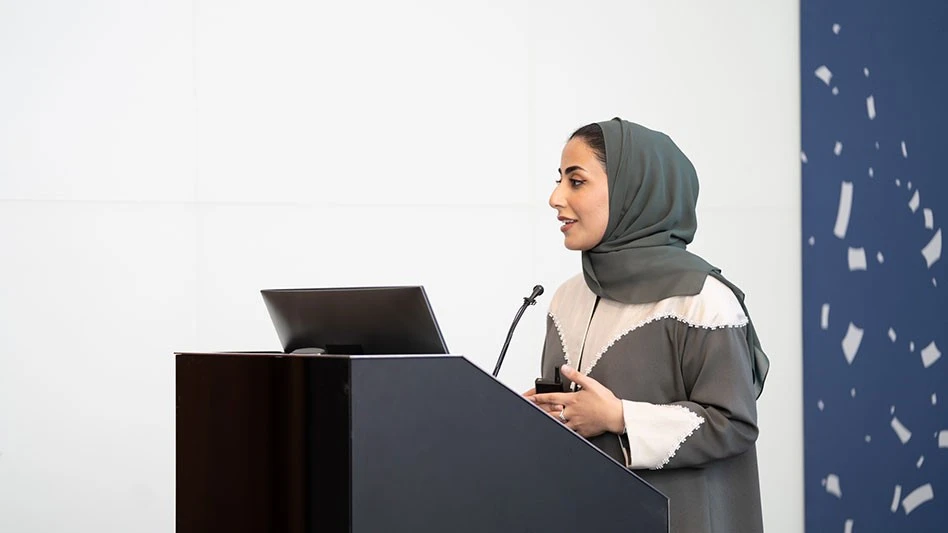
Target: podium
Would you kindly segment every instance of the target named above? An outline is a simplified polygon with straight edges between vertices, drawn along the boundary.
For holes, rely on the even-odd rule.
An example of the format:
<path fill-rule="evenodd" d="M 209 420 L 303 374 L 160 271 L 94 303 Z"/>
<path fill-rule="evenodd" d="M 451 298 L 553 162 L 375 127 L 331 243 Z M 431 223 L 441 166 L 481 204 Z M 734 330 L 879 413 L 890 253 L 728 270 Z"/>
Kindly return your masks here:
<path fill-rule="evenodd" d="M 459 355 L 349 356 L 233 353 L 176 353 L 176 529 L 178 533 L 251 532 L 390 532 L 617 532 L 668 533 L 668 501 L 665 496 L 552 417 Z"/>

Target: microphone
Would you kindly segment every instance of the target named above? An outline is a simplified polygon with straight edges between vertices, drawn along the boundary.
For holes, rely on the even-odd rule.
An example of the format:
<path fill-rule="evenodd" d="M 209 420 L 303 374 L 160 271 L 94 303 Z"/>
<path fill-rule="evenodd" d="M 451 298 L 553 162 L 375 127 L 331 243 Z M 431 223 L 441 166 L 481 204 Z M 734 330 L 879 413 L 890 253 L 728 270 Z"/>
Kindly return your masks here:
<path fill-rule="evenodd" d="M 537 297 L 543 294 L 544 288 L 540 285 L 536 285 L 533 289 L 531 295 L 523 299 L 529 302 L 529 305 L 533 305 L 537 302 L 535 301 Z"/>
<path fill-rule="evenodd" d="M 523 298 L 524 302 L 519 309 L 513 321 L 509 330 L 504 344 L 492 374 L 496 379 L 513 335 L 514 330 L 525 310 L 528 306 L 536 304 L 536 298 L 544 293 L 544 288 L 540 285 L 536 285 L 529 296 Z"/>

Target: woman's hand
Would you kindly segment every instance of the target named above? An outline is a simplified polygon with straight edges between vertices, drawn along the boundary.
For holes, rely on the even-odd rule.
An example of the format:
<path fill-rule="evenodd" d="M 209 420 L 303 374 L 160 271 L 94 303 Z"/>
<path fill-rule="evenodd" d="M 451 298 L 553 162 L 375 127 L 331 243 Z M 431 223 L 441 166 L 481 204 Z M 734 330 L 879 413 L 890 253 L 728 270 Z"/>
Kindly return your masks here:
<path fill-rule="evenodd" d="M 622 402 L 607 388 L 594 379 L 584 375 L 565 365 L 559 370 L 563 376 L 581 387 L 580 392 L 566 393 L 535 394 L 534 390 L 528 391 L 525 395 L 550 414 L 559 417 L 570 428 L 586 438 L 594 437 L 605 432 L 621 433 L 625 428 Z"/>
<path fill-rule="evenodd" d="M 541 404 L 536 401 L 536 388 L 532 388 L 529 390 L 522 394 L 525 398 L 536 403 L 539 407 L 552 416 L 557 416 L 562 409 L 563 409 L 563 405 L 553 404 Z"/>

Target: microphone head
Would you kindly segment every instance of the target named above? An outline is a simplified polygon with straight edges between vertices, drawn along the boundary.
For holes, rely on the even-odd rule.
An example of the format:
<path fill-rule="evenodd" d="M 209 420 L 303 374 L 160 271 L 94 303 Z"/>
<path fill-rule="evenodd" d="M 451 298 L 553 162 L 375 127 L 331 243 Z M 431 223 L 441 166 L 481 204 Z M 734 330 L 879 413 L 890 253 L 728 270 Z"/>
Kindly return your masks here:
<path fill-rule="evenodd" d="M 531 294 L 524 298 L 525 305 L 536 305 L 536 298 L 541 295 L 545 291 L 541 285 L 536 285 L 533 289 Z"/>

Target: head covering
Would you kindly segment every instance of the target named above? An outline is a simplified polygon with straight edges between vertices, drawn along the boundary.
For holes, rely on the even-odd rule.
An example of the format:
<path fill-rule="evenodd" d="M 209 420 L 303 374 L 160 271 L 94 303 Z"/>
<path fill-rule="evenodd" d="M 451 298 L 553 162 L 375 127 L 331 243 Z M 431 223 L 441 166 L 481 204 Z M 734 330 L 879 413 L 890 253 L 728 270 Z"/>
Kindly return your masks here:
<path fill-rule="evenodd" d="M 701 291 L 708 274 L 720 280 L 733 291 L 747 314 L 743 292 L 721 275 L 721 271 L 685 249 L 693 238 L 697 227 L 696 208 L 699 187 L 695 169 L 687 157 L 667 135 L 619 118 L 599 123 L 605 142 L 609 200 L 609 219 L 602 241 L 592 249 L 581 252 L 585 280 L 591 291 L 601 297 L 629 304 L 655 302 L 669 297 L 695 295 Z M 753 324 L 749 321 L 747 329 L 756 389 L 759 397 L 770 363 L 759 343 Z"/>

